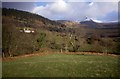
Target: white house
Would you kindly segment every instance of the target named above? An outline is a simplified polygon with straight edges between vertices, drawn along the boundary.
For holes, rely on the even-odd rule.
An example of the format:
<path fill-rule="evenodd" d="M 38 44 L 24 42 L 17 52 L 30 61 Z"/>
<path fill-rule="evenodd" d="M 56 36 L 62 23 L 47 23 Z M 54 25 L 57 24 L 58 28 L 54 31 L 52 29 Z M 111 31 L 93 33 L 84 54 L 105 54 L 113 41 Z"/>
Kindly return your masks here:
<path fill-rule="evenodd" d="M 22 29 L 21 28 L 20 32 L 28 33 L 32 33 L 36 32 L 32 29 L 26 28 Z"/>

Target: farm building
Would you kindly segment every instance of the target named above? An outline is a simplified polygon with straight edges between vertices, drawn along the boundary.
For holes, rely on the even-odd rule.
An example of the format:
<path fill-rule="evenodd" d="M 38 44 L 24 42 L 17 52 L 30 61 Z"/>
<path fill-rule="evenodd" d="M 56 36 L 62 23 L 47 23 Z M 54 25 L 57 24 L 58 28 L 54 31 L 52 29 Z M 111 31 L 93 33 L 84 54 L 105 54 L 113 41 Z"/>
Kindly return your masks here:
<path fill-rule="evenodd" d="M 30 33 L 35 33 L 35 29 L 31 28 L 24 28 L 19 30 L 21 31 L 19 32 Z"/>

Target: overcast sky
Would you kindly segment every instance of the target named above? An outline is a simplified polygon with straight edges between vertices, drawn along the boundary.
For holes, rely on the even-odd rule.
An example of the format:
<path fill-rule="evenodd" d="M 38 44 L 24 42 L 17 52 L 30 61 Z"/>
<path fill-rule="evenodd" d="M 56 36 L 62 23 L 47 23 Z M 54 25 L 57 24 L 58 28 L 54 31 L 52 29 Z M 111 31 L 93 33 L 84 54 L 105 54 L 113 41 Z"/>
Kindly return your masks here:
<path fill-rule="evenodd" d="M 2 6 L 8 8 L 13 8 L 15 9 L 27 11 L 41 15 L 52 20 L 65 20 L 80 21 L 84 20 L 86 16 L 93 19 L 100 20 L 105 22 L 110 21 L 117 21 L 118 19 L 118 2 L 112 2 L 113 1 L 115 0 L 111 0 L 111 2 L 95 2 L 96 1 L 89 0 L 89 2 L 85 0 L 85 2 L 70 2 L 66 0 L 58 0 L 54 2 L 3 2 Z"/>

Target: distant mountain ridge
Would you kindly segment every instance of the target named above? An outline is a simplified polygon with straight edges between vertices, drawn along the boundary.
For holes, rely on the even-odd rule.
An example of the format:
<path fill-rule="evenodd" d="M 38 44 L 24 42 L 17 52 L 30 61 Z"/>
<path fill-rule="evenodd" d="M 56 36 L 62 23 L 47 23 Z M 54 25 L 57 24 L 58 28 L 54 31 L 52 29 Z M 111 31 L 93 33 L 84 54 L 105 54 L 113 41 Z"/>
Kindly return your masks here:
<path fill-rule="evenodd" d="M 111 22 L 107 23 L 101 22 L 96 22 L 96 21 L 92 19 L 89 19 L 82 21 L 79 23 L 85 25 L 86 28 L 120 28 L 118 26 L 118 22 Z"/>
<path fill-rule="evenodd" d="M 75 27 L 88 28 L 99 29 L 104 28 L 102 29 L 107 28 L 120 28 L 118 25 L 118 22 L 104 22 L 90 18 L 86 18 L 85 20 L 78 22 L 67 20 L 57 20 L 55 21 L 63 24 L 67 26 L 68 27 Z"/>

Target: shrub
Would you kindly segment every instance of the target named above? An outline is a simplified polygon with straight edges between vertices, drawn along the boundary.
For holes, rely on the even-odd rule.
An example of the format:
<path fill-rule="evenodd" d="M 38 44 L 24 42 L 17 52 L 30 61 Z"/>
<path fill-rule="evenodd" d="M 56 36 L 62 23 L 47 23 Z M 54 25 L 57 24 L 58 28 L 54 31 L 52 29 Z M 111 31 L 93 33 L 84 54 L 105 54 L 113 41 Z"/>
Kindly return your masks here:
<path fill-rule="evenodd" d="M 46 34 L 44 33 L 40 33 L 39 35 L 39 39 L 38 37 L 37 42 L 39 46 L 39 48 L 42 48 L 45 44 L 46 42 L 45 37 L 46 39 Z"/>

